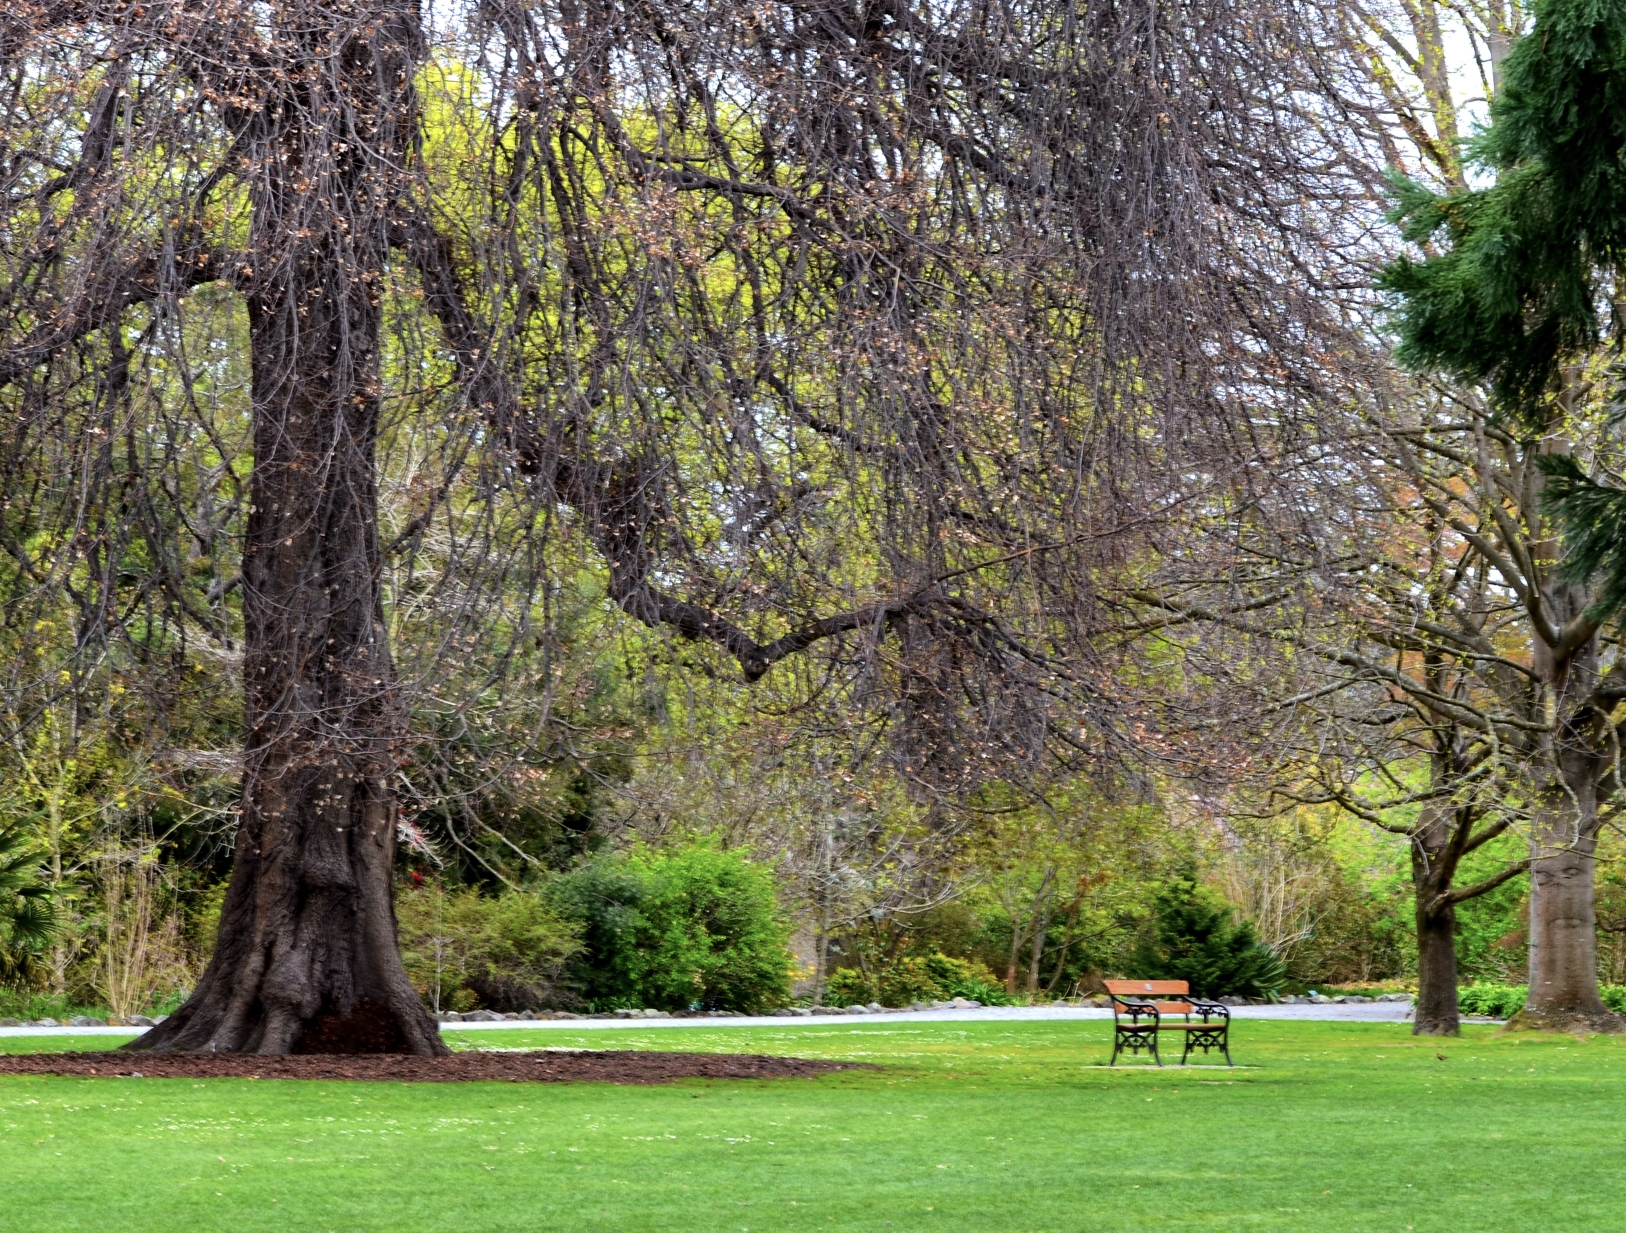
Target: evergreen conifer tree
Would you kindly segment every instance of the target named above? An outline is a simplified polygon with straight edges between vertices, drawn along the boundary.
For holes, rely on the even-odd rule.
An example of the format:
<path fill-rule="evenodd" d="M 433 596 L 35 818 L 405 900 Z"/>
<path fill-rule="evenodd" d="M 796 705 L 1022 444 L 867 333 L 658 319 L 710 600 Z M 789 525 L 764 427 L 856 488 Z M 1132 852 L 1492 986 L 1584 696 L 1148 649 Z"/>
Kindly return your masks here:
<path fill-rule="evenodd" d="M 1192 993 L 1200 997 L 1265 996 L 1279 987 L 1286 975 L 1278 957 L 1258 939 L 1250 922 L 1236 920 L 1230 907 L 1206 892 L 1189 873 L 1172 879 L 1160 889 L 1155 901 L 1155 919 L 1151 933 L 1138 945 L 1132 960 L 1132 973 L 1137 979 L 1187 980 Z"/>
<path fill-rule="evenodd" d="M 1588 353 L 1600 340 L 1600 294 L 1626 261 L 1626 87 L 1626 5 L 1617 0 L 1548 0 L 1537 7 L 1534 30 L 1514 46 L 1504 66 L 1504 85 L 1492 108 L 1492 123 L 1470 146 L 1471 161 L 1497 177 L 1488 188 L 1439 195 L 1399 178 L 1397 219 L 1407 240 L 1440 248 L 1420 261 L 1404 256 L 1386 270 L 1381 284 L 1398 298 L 1399 362 L 1418 368 L 1442 369 L 1465 381 L 1488 383 L 1497 402 L 1531 432 L 1549 427 L 1566 362 Z"/>

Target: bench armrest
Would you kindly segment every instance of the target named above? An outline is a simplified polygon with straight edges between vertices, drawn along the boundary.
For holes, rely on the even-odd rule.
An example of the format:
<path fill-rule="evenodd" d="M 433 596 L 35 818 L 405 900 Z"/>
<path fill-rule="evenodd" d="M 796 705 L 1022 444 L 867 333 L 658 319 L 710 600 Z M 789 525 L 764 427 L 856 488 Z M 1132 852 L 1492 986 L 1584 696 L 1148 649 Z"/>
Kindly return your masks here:
<path fill-rule="evenodd" d="M 1154 1002 L 1124 995 L 1110 994 L 1116 1020 L 1120 1007 L 1137 1023 L 1143 1018 L 1149 1019 L 1154 1023 L 1160 1022 L 1162 1014 Z"/>
<path fill-rule="evenodd" d="M 1230 1017 L 1230 1007 L 1220 1002 L 1188 995 L 1184 999 L 1192 1008 L 1193 1012 L 1200 1014 L 1203 1020 L 1207 1022 L 1212 1014 L 1229 1021 Z"/>

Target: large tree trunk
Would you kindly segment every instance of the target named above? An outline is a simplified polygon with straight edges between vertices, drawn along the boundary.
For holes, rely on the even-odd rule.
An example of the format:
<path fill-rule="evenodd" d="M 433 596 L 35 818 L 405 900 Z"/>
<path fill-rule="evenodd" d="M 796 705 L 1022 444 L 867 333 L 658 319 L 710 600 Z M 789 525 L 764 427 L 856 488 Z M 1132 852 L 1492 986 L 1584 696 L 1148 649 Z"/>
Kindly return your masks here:
<path fill-rule="evenodd" d="M 1433 891 L 1425 892 L 1419 887 L 1416 915 L 1416 925 L 1419 959 L 1419 989 L 1414 1016 L 1414 1035 L 1456 1036 L 1460 1034 L 1454 908 L 1448 905 L 1430 912 L 1425 900 L 1433 897 Z"/>
<path fill-rule="evenodd" d="M 406 976 L 397 946 L 392 897 L 396 811 L 391 786 L 403 733 L 382 611 L 374 452 L 380 401 L 379 339 L 388 218 L 411 116 L 407 97 L 380 97 L 379 81 L 411 84 L 401 16 L 375 6 L 346 29 L 343 7 L 280 12 L 282 48 L 302 62 L 263 110 L 249 165 L 255 267 L 248 295 L 252 355 L 254 466 L 243 575 L 247 739 L 241 821 L 215 955 L 190 1001 L 135 1047 L 168 1051 L 445 1053 L 436 1025 Z"/>
<path fill-rule="evenodd" d="M 1558 786 L 1544 792 L 1533 838 L 1529 932 L 1529 990 L 1526 1005 L 1509 1026 L 1564 1030 L 1626 1031 L 1626 1020 L 1603 1005 L 1598 989 L 1595 902 L 1595 854 L 1598 826 L 1595 796 L 1585 788 L 1591 781 L 1591 768 L 1573 778 L 1575 785 L 1569 792 Z"/>
<path fill-rule="evenodd" d="M 1598 640 L 1595 632 L 1562 659 L 1540 638 L 1535 640 L 1532 665 L 1546 689 L 1547 710 L 1554 728 L 1541 752 L 1548 775 L 1536 793 L 1532 847 L 1527 1004 L 1509 1026 L 1558 1030 L 1626 1032 L 1626 1019 L 1605 1007 L 1598 990 L 1595 909 L 1595 851 L 1599 826 L 1597 786 L 1609 762 L 1598 750 L 1600 718 L 1589 703 L 1597 683 Z M 1554 583 L 1546 596 L 1561 627 L 1582 616 L 1591 597 L 1573 585 Z M 1543 552 L 1557 556 L 1557 547 L 1543 545 Z"/>

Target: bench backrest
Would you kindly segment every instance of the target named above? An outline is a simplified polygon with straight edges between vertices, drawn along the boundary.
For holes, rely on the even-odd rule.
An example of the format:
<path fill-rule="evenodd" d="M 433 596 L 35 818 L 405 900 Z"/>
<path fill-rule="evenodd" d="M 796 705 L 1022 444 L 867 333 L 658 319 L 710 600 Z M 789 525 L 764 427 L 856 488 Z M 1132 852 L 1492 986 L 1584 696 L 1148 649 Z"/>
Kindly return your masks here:
<path fill-rule="evenodd" d="M 1190 994 L 1189 982 L 1176 980 L 1155 981 L 1114 979 L 1103 982 L 1109 993 L 1154 1002 L 1162 1014 L 1188 1014 L 1191 1010 L 1190 1004 L 1182 1001 L 1161 999 L 1158 995 L 1173 995 Z"/>

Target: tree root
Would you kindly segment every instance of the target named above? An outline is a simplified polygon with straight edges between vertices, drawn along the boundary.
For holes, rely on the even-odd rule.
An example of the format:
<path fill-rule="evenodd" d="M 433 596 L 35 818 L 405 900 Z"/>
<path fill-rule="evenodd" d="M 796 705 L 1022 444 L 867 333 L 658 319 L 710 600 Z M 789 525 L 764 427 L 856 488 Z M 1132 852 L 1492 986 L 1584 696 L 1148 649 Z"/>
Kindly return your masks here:
<path fill-rule="evenodd" d="M 1601 1006 L 1595 1009 L 1556 1008 L 1548 1010 L 1534 1011 L 1526 1006 L 1509 1019 L 1504 1028 L 1503 1032 L 1534 1031 L 1552 1033 L 1566 1033 L 1583 1037 L 1590 1034 L 1626 1035 L 1626 1017 Z"/>
<path fill-rule="evenodd" d="M 1413 1029 L 1413 1035 L 1419 1036 L 1460 1037 L 1460 1019 L 1456 1016 L 1442 1016 L 1437 1018 L 1416 1020 Z"/>

